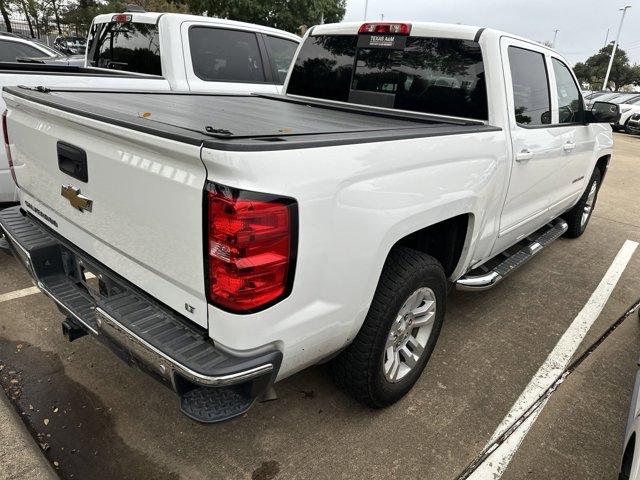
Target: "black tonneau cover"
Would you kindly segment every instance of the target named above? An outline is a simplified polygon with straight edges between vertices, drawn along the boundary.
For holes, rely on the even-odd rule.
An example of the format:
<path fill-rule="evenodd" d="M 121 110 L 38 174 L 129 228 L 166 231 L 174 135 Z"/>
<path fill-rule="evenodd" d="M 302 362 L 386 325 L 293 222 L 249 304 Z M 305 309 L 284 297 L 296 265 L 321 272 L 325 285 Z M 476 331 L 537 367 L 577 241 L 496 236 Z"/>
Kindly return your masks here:
<path fill-rule="evenodd" d="M 279 96 L 194 94 L 71 90 L 19 87 L 5 87 L 4 91 L 22 98 L 72 113 L 140 131 L 214 149 L 256 151 L 304 148 L 480 132 L 500 130 L 480 122 L 375 111 L 364 107 L 345 106 Z"/>

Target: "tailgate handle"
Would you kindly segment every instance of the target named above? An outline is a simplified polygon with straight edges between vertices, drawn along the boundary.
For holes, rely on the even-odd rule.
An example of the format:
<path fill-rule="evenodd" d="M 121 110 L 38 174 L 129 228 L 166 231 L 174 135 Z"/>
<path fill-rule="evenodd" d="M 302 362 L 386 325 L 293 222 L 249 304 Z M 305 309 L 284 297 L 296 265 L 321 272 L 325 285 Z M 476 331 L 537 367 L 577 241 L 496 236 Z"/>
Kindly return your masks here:
<path fill-rule="evenodd" d="M 86 153 L 84 150 L 61 141 L 57 141 L 57 152 L 59 169 L 64 173 L 85 183 L 88 182 L 87 158 Z"/>

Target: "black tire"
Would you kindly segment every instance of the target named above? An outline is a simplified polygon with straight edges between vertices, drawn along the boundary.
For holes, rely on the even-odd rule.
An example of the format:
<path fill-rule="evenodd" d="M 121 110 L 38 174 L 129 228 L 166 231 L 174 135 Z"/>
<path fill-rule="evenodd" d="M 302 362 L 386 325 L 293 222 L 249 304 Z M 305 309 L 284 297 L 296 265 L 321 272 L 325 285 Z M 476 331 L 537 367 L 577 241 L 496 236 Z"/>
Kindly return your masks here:
<path fill-rule="evenodd" d="M 629 123 L 630 117 L 625 123 L 623 129 L 626 134 L 630 134 L 634 133 L 629 129 Z"/>
<path fill-rule="evenodd" d="M 405 395 L 413 386 L 419 378 L 433 351 L 443 323 L 445 311 L 447 282 L 444 271 L 440 263 L 432 257 L 418 251 L 403 247 L 399 247 L 392 250 L 385 264 L 371 305 L 363 325 L 352 343 L 332 361 L 331 368 L 335 382 L 359 401 L 373 408 L 380 408 L 393 404 Z M 427 287 L 433 291 L 436 301 L 436 311 L 432 329 L 423 351 L 416 363 L 407 374 L 394 384 L 385 377 L 383 366 L 386 343 L 398 313 L 411 294 L 422 287 Z"/>
<path fill-rule="evenodd" d="M 583 234 L 587 227 L 596 204 L 597 198 L 601 184 L 601 174 L 598 168 L 596 168 L 593 173 L 585 191 L 576 205 L 570 210 L 561 216 L 568 223 L 568 229 L 564 236 L 570 238 L 578 238 Z M 588 199 L 590 193 L 595 182 L 596 188 L 595 196 L 591 204 L 590 213 L 583 224 L 583 215 Z"/>

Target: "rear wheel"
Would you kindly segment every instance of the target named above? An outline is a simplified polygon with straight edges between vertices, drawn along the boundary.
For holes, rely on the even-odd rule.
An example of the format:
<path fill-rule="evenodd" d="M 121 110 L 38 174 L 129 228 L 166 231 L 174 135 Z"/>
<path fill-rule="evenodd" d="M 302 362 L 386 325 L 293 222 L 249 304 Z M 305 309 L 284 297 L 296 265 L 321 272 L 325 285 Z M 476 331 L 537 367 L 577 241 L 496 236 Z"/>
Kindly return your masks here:
<path fill-rule="evenodd" d="M 337 384 L 363 403 L 374 408 L 385 407 L 399 400 L 413 387 L 424 369 L 437 341 L 444 318 L 446 295 L 446 279 L 442 266 L 432 256 L 407 248 L 401 247 L 393 250 L 386 262 L 373 300 L 363 326 L 351 345 L 332 362 L 332 371 Z"/>
<path fill-rule="evenodd" d="M 576 238 L 582 235 L 586 229 L 596 204 L 598 194 L 601 183 L 601 175 L 599 169 L 595 168 L 587 188 L 578 202 L 571 210 L 561 216 L 568 223 L 568 229 L 565 235 L 570 238 Z"/>

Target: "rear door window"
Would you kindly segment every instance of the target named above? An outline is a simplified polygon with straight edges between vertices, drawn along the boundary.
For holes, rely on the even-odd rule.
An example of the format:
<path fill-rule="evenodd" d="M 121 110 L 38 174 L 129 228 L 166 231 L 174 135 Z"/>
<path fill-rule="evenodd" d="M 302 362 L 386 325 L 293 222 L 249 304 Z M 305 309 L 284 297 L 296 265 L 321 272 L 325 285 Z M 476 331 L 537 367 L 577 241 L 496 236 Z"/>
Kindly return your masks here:
<path fill-rule="evenodd" d="M 208 27 L 194 27 L 189 28 L 189 36 L 190 50 L 194 74 L 203 81 L 261 83 L 266 82 L 263 62 L 255 33 L 242 31 Z"/>
<path fill-rule="evenodd" d="M 126 22 L 122 23 L 110 22 L 106 23 L 94 24 L 89 36 L 87 56 L 89 65 L 94 67 L 112 69 L 154 75 L 162 75 L 158 28 L 156 24 Z"/>
<path fill-rule="evenodd" d="M 516 122 L 521 125 L 532 126 L 537 126 L 551 123 L 551 108 L 549 86 L 545 58 L 542 53 L 517 47 L 509 46 L 508 53 L 512 82 Z"/>
<path fill-rule="evenodd" d="M 374 45 L 374 38 L 362 36 L 322 36 L 309 38 L 301 50 L 293 70 L 288 89 L 288 93 L 381 107 L 486 120 L 488 116 L 486 85 L 482 52 L 477 42 L 464 40 L 423 37 L 395 37 L 389 48 Z"/>
<path fill-rule="evenodd" d="M 267 35 L 266 34 L 265 38 L 270 50 L 272 65 L 276 74 L 276 83 L 282 85 L 285 80 L 294 55 L 298 46 L 298 43 L 293 41 Z"/>

